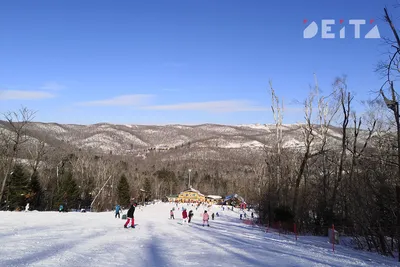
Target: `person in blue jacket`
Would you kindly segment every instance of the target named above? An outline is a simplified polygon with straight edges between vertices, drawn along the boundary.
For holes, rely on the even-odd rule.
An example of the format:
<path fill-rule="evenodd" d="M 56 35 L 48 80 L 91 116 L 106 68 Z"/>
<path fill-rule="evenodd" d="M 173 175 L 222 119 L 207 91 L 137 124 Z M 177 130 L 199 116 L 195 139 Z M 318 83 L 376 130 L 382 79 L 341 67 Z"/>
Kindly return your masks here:
<path fill-rule="evenodd" d="M 117 215 L 119 219 L 120 217 L 120 205 L 116 205 L 115 210 L 115 218 L 117 218 Z"/>

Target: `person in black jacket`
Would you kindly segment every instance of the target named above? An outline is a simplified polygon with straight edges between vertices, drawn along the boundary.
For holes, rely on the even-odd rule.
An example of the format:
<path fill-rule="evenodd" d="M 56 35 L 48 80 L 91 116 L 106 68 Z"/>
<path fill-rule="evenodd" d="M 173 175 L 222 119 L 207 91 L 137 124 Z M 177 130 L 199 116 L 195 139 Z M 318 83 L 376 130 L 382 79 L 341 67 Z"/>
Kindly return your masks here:
<path fill-rule="evenodd" d="M 192 218 L 194 214 L 192 210 L 190 210 L 189 213 L 188 218 L 189 216 L 188 223 L 190 223 Z"/>
<path fill-rule="evenodd" d="M 131 222 L 131 227 L 134 228 L 135 228 L 134 221 L 134 216 L 135 206 L 136 206 L 135 204 L 131 204 L 131 205 L 127 213 L 127 220 L 125 224 L 124 223 L 124 228 L 129 228 L 127 227 L 130 222 Z"/>

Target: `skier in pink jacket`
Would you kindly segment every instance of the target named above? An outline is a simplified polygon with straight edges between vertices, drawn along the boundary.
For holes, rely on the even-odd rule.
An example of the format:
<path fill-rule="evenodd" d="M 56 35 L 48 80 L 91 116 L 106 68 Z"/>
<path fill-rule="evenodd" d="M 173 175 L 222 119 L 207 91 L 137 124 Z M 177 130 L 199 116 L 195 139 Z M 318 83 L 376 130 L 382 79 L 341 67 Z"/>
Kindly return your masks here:
<path fill-rule="evenodd" d="M 204 227 L 206 222 L 207 224 L 208 228 L 210 226 L 209 223 L 209 215 L 206 210 L 205 212 L 204 210 L 203 219 L 203 225 Z"/>

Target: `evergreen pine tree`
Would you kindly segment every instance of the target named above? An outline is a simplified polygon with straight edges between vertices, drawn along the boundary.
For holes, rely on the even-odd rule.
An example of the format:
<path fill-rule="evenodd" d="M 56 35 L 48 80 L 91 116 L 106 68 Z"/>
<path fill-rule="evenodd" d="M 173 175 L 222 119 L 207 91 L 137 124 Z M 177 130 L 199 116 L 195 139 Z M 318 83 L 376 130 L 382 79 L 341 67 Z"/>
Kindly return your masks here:
<path fill-rule="evenodd" d="M 118 199 L 119 203 L 121 206 L 128 205 L 130 202 L 130 187 L 127 180 L 126 176 L 123 174 L 120 178 L 117 189 L 118 191 Z"/>
<path fill-rule="evenodd" d="M 74 178 L 73 177 L 71 172 L 66 172 L 63 176 L 60 187 L 57 193 L 55 204 L 57 209 L 60 204 L 64 205 L 64 210 L 68 210 L 70 208 L 78 208 L 79 202 L 80 193 L 79 188 Z"/>
<path fill-rule="evenodd" d="M 21 165 L 17 164 L 14 168 L 10 178 L 8 189 L 8 204 L 10 210 L 22 210 L 26 204 L 26 197 L 29 191 L 28 187 L 29 183 L 28 177 Z"/>
<path fill-rule="evenodd" d="M 43 194 L 41 186 L 39 180 L 37 171 L 36 173 L 35 171 L 32 175 L 29 185 L 29 193 L 27 197 L 27 201 L 30 203 L 30 207 L 33 209 L 40 209 L 41 207 L 42 194 Z"/>

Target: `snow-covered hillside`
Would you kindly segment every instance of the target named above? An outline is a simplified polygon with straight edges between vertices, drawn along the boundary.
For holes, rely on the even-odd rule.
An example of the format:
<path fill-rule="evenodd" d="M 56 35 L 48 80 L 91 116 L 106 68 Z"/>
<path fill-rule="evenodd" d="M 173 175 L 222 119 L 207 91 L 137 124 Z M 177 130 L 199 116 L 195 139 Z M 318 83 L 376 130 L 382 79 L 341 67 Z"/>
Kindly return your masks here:
<path fill-rule="evenodd" d="M 137 267 L 182 266 L 295 266 L 398 266 L 395 260 L 372 253 L 357 251 L 338 245 L 334 253 L 325 237 L 306 237 L 300 236 L 297 242 L 292 238 L 264 232 L 240 221 L 236 212 L 222 211 L 220 207 L 213 206 L 208 213 L 219 212 L 220 216 L 210 223 L 211 227 L 203 227 L 201 219 L 202 208 L 196 211 L 193 207 L 186 207 L 194 210 L 195 215 L 191 226 L 180 224 L 180 211 L 175 212 L 175 220 L 169 220 L 169 211 L 174 204 L 159 203 L 135 211 L 136 229 L 123 229 L 124 220 L 115 219 L 112 212 L 96 213 L 84 213 L 72 212 L 68 213 L 48 212 L 0 212 L 0 266 L 105 266 L 133 266 Z"/>
<path fill-rule="evenodd" d="M 166 125 L 162 126 L 152 125 L 123 125 L 103 123 L 88 125 L 79 125 L 33 122 L 27 126 L 29 138 L 46 142 L 48 146 L 56 147 L 65 146 L 80 149 L 89 149 L 98 153 L 111 153 L 117 155 L 134 155 L 151 151 L 162 151 L 191 148 L 205 150 L 219 148 L 217 154 L 224 153 L 223 150 L 240 149 L 246 149 L 259 150 L 265 147 L 271 147 L 276 144 L 275 131 L 275 125 L 262 125 L 258 124 L 236 125 L 203 124 L 199 125 Z M 304 139 L 300 125 L 294 124 L 292 125 L 283 125 L 283 147 L 302 149 L 304 145 Z M 328 134 L 333 141 L 338 142 L 340 135 L 340 129 L 332 128 Z M 6 123 L 0 120 L 0 131 L 6 127 Z M 215 158 L 222 158 L 220 154 Z M 318 137 L 315 142 L 319 142 Z"/>

